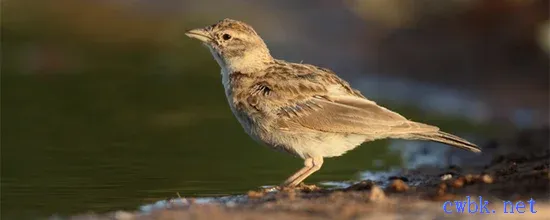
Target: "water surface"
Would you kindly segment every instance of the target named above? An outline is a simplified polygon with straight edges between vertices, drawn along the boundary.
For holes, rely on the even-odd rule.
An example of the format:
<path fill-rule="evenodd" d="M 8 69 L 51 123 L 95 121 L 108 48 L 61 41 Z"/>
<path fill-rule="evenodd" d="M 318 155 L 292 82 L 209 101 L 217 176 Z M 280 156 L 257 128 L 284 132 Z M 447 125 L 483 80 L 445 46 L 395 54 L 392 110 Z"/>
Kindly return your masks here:
<path fill-rule="evenodd" d="M 278 184 L 303 165 L 301 160 L 269 149 L 254 142 L 246 135 L 227 107 L 221 84 L 217 74 L 203 76 L 142 74 L 129 76 L 91 73 L 43 75 L 3 74 L 2 80 L 2 219 L 46 217 L 54 214 L 67 215 L 90 211 L 101 212 L 123 209 L 133 210 L 144 204 L 173 197 L 178 193 L 184 196 L 211 196 L 237 194 L 265 185 Z M 334 159 L 328 159 L 320 172 L 309 178 L 308 182 L 348 180 L 356 178 L 359 171 L 385 168 L 399 164 L 396 154 L 387 153 L 385 146 L 387 142 L 379 141 L 364 146 L 350 154 Z M 385 162 L 375 167 L 372 162 L 376 159 Z"/>

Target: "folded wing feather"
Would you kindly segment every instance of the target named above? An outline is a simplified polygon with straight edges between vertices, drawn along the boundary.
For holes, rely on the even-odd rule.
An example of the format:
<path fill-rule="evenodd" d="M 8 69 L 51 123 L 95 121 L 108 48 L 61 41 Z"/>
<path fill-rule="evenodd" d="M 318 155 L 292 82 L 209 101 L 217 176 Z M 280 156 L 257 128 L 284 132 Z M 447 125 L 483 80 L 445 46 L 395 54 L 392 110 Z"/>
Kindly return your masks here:
<path fill-rule="evenodd" d="M 301 103 L 297 103 L 298 108 L 294 108 L 294 112 L 284 115 L 281 119 L 281 123 L 286 126 L 296 129 L 304 128 L 328 132 L 341 133 L 347 133 L 371 135 L 394 135 L 412 133 L 422 133 L 436 131 L 440 130 L 436 127 L 411 121 L 398 114 L 380 106 L 373 102 L 362 98 L 351 96 L 323 97 L 314 96 L 305 103 L 312 103 L 308 105 Z"/>

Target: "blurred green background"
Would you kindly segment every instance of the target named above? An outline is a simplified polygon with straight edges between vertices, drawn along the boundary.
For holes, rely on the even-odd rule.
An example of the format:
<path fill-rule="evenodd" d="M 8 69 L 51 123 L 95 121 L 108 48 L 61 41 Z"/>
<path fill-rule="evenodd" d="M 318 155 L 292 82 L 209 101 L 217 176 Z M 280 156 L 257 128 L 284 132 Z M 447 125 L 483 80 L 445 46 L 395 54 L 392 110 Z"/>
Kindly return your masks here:
<path fill-rule="evenodd" d="M 546 123 L 548 115 L 548 78 L 547 74 L 548 28 L 546 1 L 493 1 L 489 0 L 453 1 L 444 4 L 426 0 L 416 4 L 403 0 L 381 1 L 366 0 L 346 1 L 172 1 L 119 0 L 113 1 L 53 0 L 49 1 L 3 0 L 2 4 L 1 31 L 1 211 L 2 219 L 19 219 L 127 209 L 132 210 L 142 204 L 176 196 L 204 196 L 242 193 L 260 186 L 278 184 L 301 166 L 302 160 L 272 151 L 254 142 L 244 133 L 227 106 L 217 65 L 207 50 L 197 42 L 186 38 L 183 34 L 186 29 L 205 26 L 227 17 L 249 21 L 266 40 L 275 56 L 297 62 L 301 60 L 333 69 L 353 85 L 360 85 L 364 77 L 381 75 L 396 79 L 418 79 L 422 83 L 471 91 L 481 102 L 490 103 L 484 121 L 440 113 L 428 114 L 416 106 L 385 95 L 383 87 L 376 101 L 413 119 L 438 125 L 450 132 L 493 134 L 487 127 L 496 124 L 515 129 L 513 117 L 518 116 L 517 109 L 527 109 L 530 124 Z M 360 170 L 384 170 L 401 163 L 398 154 L 387 150 L 387 141 L 376 141 L 338 158 L 328 160 L 321 171 L 310 178 L 306 182 L 352 180 Z M 496 18 L 512 15 L 507 26 Z M 428 94 L 421 92 L 416 95 L 420 100 Z M 415 83 L 400 86 L 414 88 Z M 444 46 L 458 43 L 458 48 Z M 442 59 L 446 63 L 434 68 Z M 471 45 L 462 51 L 460 45 Z"/>

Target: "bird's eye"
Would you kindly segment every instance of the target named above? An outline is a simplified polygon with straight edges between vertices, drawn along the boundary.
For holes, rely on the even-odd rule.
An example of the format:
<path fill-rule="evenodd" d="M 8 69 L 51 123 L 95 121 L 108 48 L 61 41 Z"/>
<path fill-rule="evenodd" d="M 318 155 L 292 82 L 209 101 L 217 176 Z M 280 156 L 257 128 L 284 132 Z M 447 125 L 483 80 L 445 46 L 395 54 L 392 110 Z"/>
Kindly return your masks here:
<path fill-rule="evenodd" d="M 223 34 L 222 37 L 224 40 L 228 40 L 231 39 L 231 35 L 227 34 Z"/>

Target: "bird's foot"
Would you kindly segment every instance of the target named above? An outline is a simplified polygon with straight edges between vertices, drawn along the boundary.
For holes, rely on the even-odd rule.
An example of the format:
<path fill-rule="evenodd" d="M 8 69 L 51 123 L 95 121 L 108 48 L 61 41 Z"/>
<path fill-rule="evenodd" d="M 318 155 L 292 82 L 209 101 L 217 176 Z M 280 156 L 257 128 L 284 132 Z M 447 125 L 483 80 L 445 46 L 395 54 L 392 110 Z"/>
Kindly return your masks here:
<path fill-rule="evenodd" d="M 300 183 L 296 188 L 303 192 L 312 192 L 321 190 L 322 188 L 315 185 L 316 184 L 308 185 L 304 183 Z"/>
<path fill-rule="evenodd" d="M 259 188 L 261 189 L 255 190 L 249 190 L 247 194 L 249 198 L 261 198 L 269 194 L 270 194 L 282 191 L 280 190 L 282 189 L 278 186 L 268 186 L 264 187 Z"/>
<path fill-rule="evenodd" d="M 295 191 L 308 192 L 312 192 L 321 190 L 322 188 L 319 187 L 313 184 L 312 185 L 308 185 L 303 183 L 301 183 L 296 186 L 290 185 L 282 185 L 278 187 L 279 189 L 279 191 Z"/>

